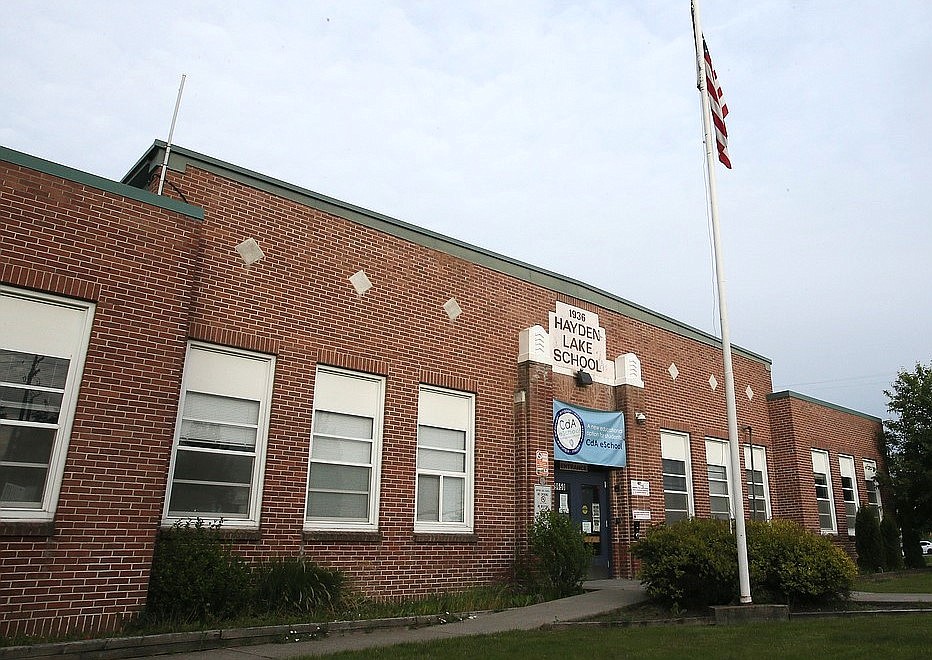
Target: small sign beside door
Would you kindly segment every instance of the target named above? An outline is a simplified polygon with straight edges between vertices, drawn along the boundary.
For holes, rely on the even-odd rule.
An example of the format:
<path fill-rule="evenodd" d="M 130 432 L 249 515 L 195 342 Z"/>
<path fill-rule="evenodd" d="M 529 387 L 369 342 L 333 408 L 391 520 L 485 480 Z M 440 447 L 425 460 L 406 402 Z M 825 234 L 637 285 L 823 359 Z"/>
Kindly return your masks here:
<path fill-rule="evenodd" d="M 650 482 L 642 480 L 632 480 L 630 483 L 632 496 L 641 496 L 650 497 Z"/>
<path fill-rule="evenodd" d="M 537 476 L 547 476 L 549 473 L 549 455 L 547 451 L 536 451 L 536 472 Z"/>
<path fill-rule="evenodd" d="M 647 521 L 651 520 L 651 512 L 648 510 L 633 510 L 632 512 L 633 520 L 640 521 Z"/>
<path fill-rule="evenodd" d="M 535 485 L 534 490 L 534 513 L 536 518 L 540 513 L 550 511 L 552 508 L 552 491 L 550 486 L 542 485 Z"/>

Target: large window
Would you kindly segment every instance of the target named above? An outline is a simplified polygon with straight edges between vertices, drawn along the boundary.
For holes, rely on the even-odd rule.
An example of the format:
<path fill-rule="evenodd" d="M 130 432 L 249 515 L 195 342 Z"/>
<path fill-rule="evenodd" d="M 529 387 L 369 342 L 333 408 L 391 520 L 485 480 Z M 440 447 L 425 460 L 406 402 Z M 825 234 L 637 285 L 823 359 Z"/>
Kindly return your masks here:
<path fill-rule="evenodd" d="M 731 520 L 734 516 L 731 505 L 729 482 L 729 446 L 727 442 L 713 439 L 706 439 L 706 458 L 708 473 L 710 504 L 711 517 L 723 520 Z"/>
<path fill-rule="evenodd" d="M 836 527 L 828 452 L 813 449 L 811 453 L 814 476 L 815 494 L 818 509 L 820 529 L 823 533 L 837 533 Z"/>
<path fill-rule="evenodd" d="M 865 481 L 865 491 L 867 495 L 868 505 L 874 508 L 877 514 L 878 519 L 882 519 L 883 515 L 883 507 L 876 477 L 876 462 L 870 459 L 863 459 L 863 465 Z"/>
<path fill-rule="evenodd" d="M 691 478 L 691 467 L 689 457 L 689 436 L 679 433 L 663 431 L 661 435 L 662 467 L 665 507 L 665 520 L 669 523 L 690 517 L 694 514 Z"/>
<path fill-rule="evenodd" d="M 199 343 L 190 343 L 187 353 L 165 512 L 166 520 L 195 517 L 223 519 L 227 526 L 258 527 L 271 392 L 274 375 L 274 357 Z"/>
<path fill-rule="evenodd" d="M 377 529 L 384 387 L 384 378 L 327 367 L 319 367 L 316 377 L 306 512 L 307 528 L 320 530 L 335 529 L 368 531 Z"/>
<path fill-rule="evenodd" d="M 94 305 L 0 287 L 0 519 L 47 521 L 54 519 L 94 308 Z"/>
<path fill-rule="evenodd" d="M 744 445 L 744 451 L 745 469 L 749 517 L 753 520 L 766 520 L 770 518 L 770 498 L 766 457 L 766 448 L 758 445 Z"/>
<path fill-rule="evenodd" d="M 855 462 L 853 457 L 841 455 L 838 459 L 847 524 L 847 529 L 849 536 L 854 536 L 859 501 L 856 482 Z"/>
<path fill-rule="evenodd" d="M 473 530 L 474 433 L 474 397 L 470 394 L 423 386 L 419 390 L 418 413 L 416 511 L 415 530 L 422 531 L 468 532 Z"/>

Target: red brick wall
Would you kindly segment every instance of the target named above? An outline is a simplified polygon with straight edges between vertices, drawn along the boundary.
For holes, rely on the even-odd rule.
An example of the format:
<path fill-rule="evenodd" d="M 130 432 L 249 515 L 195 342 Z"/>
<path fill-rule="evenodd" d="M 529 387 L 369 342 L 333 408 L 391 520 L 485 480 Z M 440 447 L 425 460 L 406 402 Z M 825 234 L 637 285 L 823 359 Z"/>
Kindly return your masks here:
<path fill-rule="evenodd" d="M 188 201 L 206 209 L 201 240 L 205 247 L 193 316 L 199 326 L 238 330 L 248 337 L 275 339 L 279 350 L 264 496 L 261 540 L 243 543 L 241 550 L 255 556 L 303 551 L 314 559 L 346 571 L 364 591 L 384 597 L 415 596 L 442 588 L 461 587 L 506 575 L 533 510 L 534 456 L 538 448 L 552 454 L 552 397 L 595 408 L 615 409 L 616 395 L 611 387 L 576 388 L 572 379 L 537 365 L 515 367 L 519 331 L 534 324 L 546 325 L 556 299 L 598 312 L 607 336 L 609 357 L 633 351 L 641 358 L 646 390 L 629 397 L 629 468 L 614 479 L 625 488 L 629 477 L 652 480 L 651 501 L 637 506 L 652 509 L 655 521 L 662 521 L 663 497 L 660 478 L 659 429 L 686 431 L 691 437 L 698 513 L 708 509 L 704 436 L 727 437 L 721 353 L 714 348 L 454 257 L 242 185 L 189 165 L 184 174 L 169 173 Z M 371 364 L 362 368 L 387 376 L 380 535 L 365 542 L 346 541 L 348 535 L 300 535 L 315 364 L 333 364 L 335 354 Z M 425 371 L 450 377 L 469 376 L 477 394 L 475 539 L 465 543 L 415 537 L 412 533 L 417 386 Z M 770 392 L 769 372 L 763 363 L 735 355 L 740 423 L 754 425 L 757 442 L 768 445 L 769 429 L 765 396 Z M 245 268 L 232 248 L 249 237 L 256 239 L 267 255 L 264 261 Z M 360 298 L 346 279 L 359 269 L 365 270 L 375 287 Z M 441 305 L 454 296 L 465 311 L 462 317 L 451 323 Z M 646 425 L 632 427 L 635 408 L 649 416 Z M 681 372 L 675 383 L 666 370 L 673 361 Z M 515 390 L 526 390 L 527 402 L 514 404 Z M 713 373 L 720 384 L 713 393 L 707 381 Z M 750 402 L 743 391 L 750 383 L 755 394 Z M 612 516 L 631 516 L 630 507 Z"/>
<path fill-rule="evenodd" d="M 876 444 L 876 438 L 880 428 L 880 420 L 854 414 L 795 395 L 779 393 L 769 402 L 772 416 L 774 444 L 778 454 L 779 479 L 773 481 L 781 496 L 774 498 L 774 516 L 793 519 L 814 532 L 820 532 L 819 519 L 814 487 L 811 449 L 828 451 L 832 488 L 838 533 L 832 540 L 853 554 L 854 550 L 853 538 L 848 535 L 838 458 L 840 454 L 851 456 L 855 459 L 856 484 L 861 505 L 866 505 L 867 499 L 863 479 L 863 458 L 875 460 L 879 471 L 886 470 Z"/>
<path fill-rule="evenodd" d="M 54 525 L 27 523 L 0 523 L 0 634 L 52 634 L 72 630 L 108 630 L 118 625 L 122 617 L 136 612 L 144 604 L 155 533 L 160 519 L 184 353 L 194 221 L 181 215 L 0 161 L 0 281 L 6 284 L 94 301 L 97 305 Z"/>
<path fill-rule="evenodd" d="M 54 531 L 0 526 L 0 632 L 48 633 L 111 628 L 143 605 L 155 532 L 160 522 L 186 341 L 193 338 L 277 355 L 259 534 L 236 541 L 236 549 L 250 558 L 303 553 L 319 563 L 344 570 L 358 589 L 380 598 L 412 597 L 506 578 L 532 513 L 536 450 L 552 451 L 552 398 L 589 407 L 626 412 L 629 466 L 611 474 L 615 575 L 631 575 L 635 566 L 627 554 L 632 508 L 651 510 L 653 523 L 664 519 L 659 435 L 663 428 L 690 434 L 696 515 L 709 515 L 704 437 L 727 438 L 721 351 L 704 343 L 231 180 L 192 166 L 168 176 L 189 203 L 205 209 L 203 221 L 2 163 L 0 278 L 3 282 L 98 302 Z M 321 363 L 374 373 L 386 377 L 379 532 L 367 534 L 304 532 L 303 523 L 315 371 Z M 422 382 L 476 393 L 475 534 L 460 536 L 413 533 L 418 384 Z M 630 352 L 640 357 L 645 388 L 594 386 L 584 389 L 544 365 L 516 364 L 520 331 L 536 323 L 545 326 L 557 300 L 597 312 L 606 331 L 608 357 Z M 781 505 L 782 473 L 771 444 L 770 373 L 765 363 L 735 354 L 739 427 L 753 426 L 755 443 L 766 446 L 775 514 Z M 256 238 L 267 258 L 247 268 L 233 248 L 247 238 Z M 347 278 L 363 268 L 375 287 L 360 297 Z M 632 498 L 628 492 L 630 479 L 650 480 L 650 498 Z M 454 296 L 465 312 L 451 323 L 441 305 Z M 813 422 L 790 415 L 773 423 L 791 430 Z M 675 382 L 666 370 L 673 362 L 680 372 Z M 633 421 L 636 411 L 647 415 L 643 425 Z"/>

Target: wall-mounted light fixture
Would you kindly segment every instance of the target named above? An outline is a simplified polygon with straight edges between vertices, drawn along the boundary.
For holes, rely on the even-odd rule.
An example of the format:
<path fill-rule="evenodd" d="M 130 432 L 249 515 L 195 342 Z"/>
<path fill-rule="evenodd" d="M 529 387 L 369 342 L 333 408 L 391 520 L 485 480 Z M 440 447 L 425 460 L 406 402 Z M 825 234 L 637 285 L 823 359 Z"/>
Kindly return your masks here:
<path fill-rule="evenodd" d="M 581 387 L 585 387 L 589 386 L 593 384 L 593 380 L 591 374 L 582 370 L 578 370 L 575 375 L 576 384 Z"/>
<path fill-rule="evenodd" d="M 646 422 L 647 418 L 646 414 L 642 412 L 636 412 L 635 415 L 635 419 L 638 424 L 643 424 Z"/>

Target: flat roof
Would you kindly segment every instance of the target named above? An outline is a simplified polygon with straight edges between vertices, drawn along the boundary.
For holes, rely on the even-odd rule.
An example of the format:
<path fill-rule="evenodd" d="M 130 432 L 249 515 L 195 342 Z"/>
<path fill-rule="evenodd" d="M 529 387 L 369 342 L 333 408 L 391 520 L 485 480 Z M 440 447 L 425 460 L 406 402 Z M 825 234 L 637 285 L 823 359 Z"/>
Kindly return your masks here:
<path fill-rule="evenodd" d="M 203 209 L 166 196 L 157 195 L 139 187 L 108 179 L 7 148 L 0 145 L 0 160 L 103 191 L 183 214 L 202 221 L 205 213 Z"/>
<path fill-rule="evenodd" d="M 882 419 L 874 416 L 835 404 L 821 400 L 789 390 L 774 392 L 767 395 L 767 401 L 791 398 L 796 399 L 841 412 L 853 415 L 877 422 L 882 424 Z"/>

